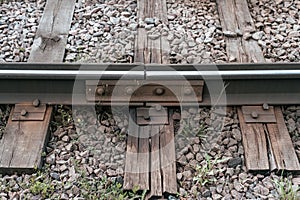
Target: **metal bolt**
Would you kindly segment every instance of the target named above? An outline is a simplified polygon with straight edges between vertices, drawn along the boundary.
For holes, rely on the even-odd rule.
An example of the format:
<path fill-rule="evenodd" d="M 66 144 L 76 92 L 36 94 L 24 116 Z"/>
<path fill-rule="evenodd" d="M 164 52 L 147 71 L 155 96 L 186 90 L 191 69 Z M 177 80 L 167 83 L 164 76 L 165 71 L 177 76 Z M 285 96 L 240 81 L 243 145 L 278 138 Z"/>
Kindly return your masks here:
<path fill-rule="evenodd" d="M 165 90 L 164 88 L 156 88 L 155 91 L 156 96 L 157 95 L 161 95 L 164 94 Z"/>
<path fill-rule="evenodd" d="M 253 119 L 257 119 L 259 116 L 257 112 L 253 111 L 251 114 L 251 116 Z"/>
<path fill-rule="evenodd" d="M 126 90 L 126 94 L 130 95 L 133 94 L 134 91 L 132 87 L 127 87 Z"/>
<path fill-rule="evenodd" d="M 184 90 L 184 94 L 186 95 L 190 95 L 192 93 L 192 89 L 189 87 L 185 87 Z"/>
<path fill-rule="evenodd" d="M 266 103 L 263 104 L 263 109 L 265 110 L 269 110 L 269 105 Z"/>
<path fill-rule="evenodd" d="M 155 108 L 157 111 L 161 111 L 162 110 L 162 106 L 159 104 L 157 104 L 156 103 Z"/>
<path fill-rule="evenodd" d="M 22 115 L 20 116 L 26 116 L 28 112 L 26 111 L 28 110 L 22 109 L 20 114 Z"/>
<path fill-rule="evenodd" d="M 40 104 L 40 100 L 39 99 L 35 99 L 32 103 L 32 104 L 34 107 L 38 107 Z"/>
<path fill-rule="evenodd" d="M 96 93 L 101 96 L 105 93 L 105 90 L 103 86 L 101 86 L 96 89 Z"/>
<path fill-rule="evenodd" d="M 149 113 L 147 113 L 144 115 L 144 119 L 148 121 L 150 120 L 150 116 Z"/>

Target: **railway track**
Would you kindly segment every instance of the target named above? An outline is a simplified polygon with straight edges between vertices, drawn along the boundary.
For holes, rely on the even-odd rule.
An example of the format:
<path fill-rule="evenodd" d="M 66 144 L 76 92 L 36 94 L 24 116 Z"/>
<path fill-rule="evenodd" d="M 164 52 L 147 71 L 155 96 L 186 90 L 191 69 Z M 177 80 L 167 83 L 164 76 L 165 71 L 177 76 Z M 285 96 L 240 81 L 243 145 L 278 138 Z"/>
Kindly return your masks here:
<path fill-rule="evenodd" d="M 185 81 L 193 86 L 189 81 L 196 81 L 195 85 L 201 85 L 201 81 L 204 81 L 203 93 L 200 93 L 202 100 L 186 101 L 185 104 L 197 104 L 203 106 L 212 106 L 218 102 L 212 101 L 224 93 L 226 97 L 225 105 L 255 105 L 267 103 L 274 105 L 294 105 L 299 104 L 299 89 L 300 63 L 273 64 L 269 63 L 253 64 L 181 65 L 135 64 L 58 64 L 41 63 L 39 64 L 33 63 L 3 63 L 0 70 L 1 94 L 0 103 L 5 104 L 28 102 L 38 99 L 45 104 L 80 104 L 84 105 L 98 103 L 101 105 L 107 105 L 124 103 L 129 100 L 127 98 L 111 101 L 112 92 L 108 90 L 106 95 L 97 94 L 97 89 L 101 87 L 105 84 L 113 84 L 109 81 L 115 81 L 116 86 L 115 90 L 124 90 L 127 86 L 125 81 L 131 81 L 132 86 L 135 90 L 144 85 L 150 84 L 155 85 L 155 80 L 167 89 L 172 86 L 167 81 Z M 163 97 L 156 102 L 167 105 L 168 99 L 164 100 L 165 96 L 161 96 Z M 146 102 L 153 103 L 150 96 Z M 88 81 L 95 81 L 90 86 Z M 93 101 L 89 96 L 95 96 Z M 125 91 L 119 95 L 126 95 Z M 133 99 L 130 105 L 134 105 Z M 224 105 L 220 103 L 217 105 Z"/>
<path fill-rule="evenodd" d="M 261 27 L 253 19 L 248 6 L 252 9 L 256 1 L 219 1 L 207 3 L 215 6 L 215 12 L 218 11 L 221 23 L 214 29 L 209 29 L 205 37 L 198 40 L 183 37 L 175 30 L 168 30 L 178 18 L 173 1 L 167 2 L 162 0 L 144 1 L 137 1 L 135 13 L 135 2 L 127 4 L 128 13 L 123 10 L 119 28 L 117 14 L 111 14 L 108 24 L 106 19 L 99 24 L 89 21 L 97 12 L 107 12 L 102 5 L 89 11 L 74 1 L 48 0 L 31 48 L 27 63 L 0 63 L 0 104 L 14 104 L 5 132 L 0 141 L 0 168 L 3 173 L 20 172 L 32 172 L 37 167 L 42 167 L 41 155 L 47 144 L 48 130 L 54 105 L 60 104 L 78 106 L 94 105 L 101 106 L 120 107 L 127 106 L 131 121 L 129 119 L 126 146 L 126 160 L 123 164 L 124 170 L 121 174 L 124 178 L 123 189 L 134 190 L 136 186 L 148 192 L 146 198 L 155 198 L 177 194 L 178 190 L 179 175 L 187 171 L 182 162 L 183 155 L 179 155 L 176 140 L 176 122 L 187 118 L 179 115 L 178 108 L 183 114 L 186 107 L 209 107 L 219 110 L 214 112 L 227 116 L 225 107 L 234 107 L 234 115 L 238 116 L 242 139 L 244 165 L 249 172 L 267 172 L 282 171 L 299 172 L 300 165 L 280 106 L 289 106 L 299 104 L 300 63 L 266 63 L 273 52 L 266 52 L 266 46 L 275 44 L 263 44 Z M 117 45 L 103 39 L 104 43 L 97 46 L 97 40 L 90 38 L 112 37 L 108 32 L 112 29 L 126 28 L 128 37 L 133 33 L 134 40 L 124 40 L 121 46 L 127 51 L 117 59 L 110 57 L 109 45 L 119 54 Z M 65 60 L 72 62 L 84 46 L 84 41 L 95 50 L 101 49 L 91 54 L 112 62 L 132 62 L 130 63 L 61 63 Z M 92 31 L 95 35 L 95 29 L 79 31 L 72 28 L 78 20 L 96 27 L 96 32 L 103 28 L 104 32 L 95 37 L 87 38 Z M 83 36 L 83 42 L 78 42 L 79 48 L 75 49 L 69 37 L 77 38 L 77 34 Z M 133 21 L 125 21 L 126 16 L 134 12 L 137 18 L 128 17 Z M 290 38 L 297 33 L 296 22 L 291 23 L 296 31 L 292 34 L 286 33 Z M 283 59 L 297 60 L 297 52 L 291 56 Z M 296 3 L 287 6 L 292 10 L 300 7 Z M 191 56 L 186 53 L 202 49 Z M 278 32 L 276 38 L 280 41 L 284 41 Z M 199 187 L 200 193 L 205 193 L 205 187 Z M 217 199 L 219 194 L 207 195 Z M 284 57 L 282 52 L 277 49 L 277 53 Z M 237 156 L 233 156 L 231 160 L 237 160 Z M 193 150 L 193 156 L 199 155 Z M 183 194 L 181 185 L 179 193 Z M 219 63 L 225 60 L 230 63 Z M 87 12 L 83 16 L 79 12 Z M 298 39 L 293 39 L 296 44 Z"/>

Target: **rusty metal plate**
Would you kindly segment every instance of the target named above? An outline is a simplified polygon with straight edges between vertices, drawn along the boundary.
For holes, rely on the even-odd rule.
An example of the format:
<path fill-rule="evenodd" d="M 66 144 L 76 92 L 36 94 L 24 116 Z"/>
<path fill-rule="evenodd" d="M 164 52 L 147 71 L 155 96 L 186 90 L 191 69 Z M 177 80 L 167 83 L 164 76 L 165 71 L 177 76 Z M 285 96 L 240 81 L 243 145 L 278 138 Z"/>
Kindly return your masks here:
<path fill-rule="evenodd" d="M 40 105 L 37 107 L 34 106 L 30 104 L 16 104 L 13 111 L 12 116 L 12 121 L 43 121 L 45 116 L 46 109 L 46 105 L 44 104 Z"/>
<path fill-rule="evenodd" d="M 137 108 L 137 124 L 140 125 L 150 125 L 148 124 L 155 125 L 161 125 L 168 124 L 168 113 L 167 109 L 162 107 L 158 106 L 159 109 L 152 107 L 145 107 Z"/>
<path fill-rule="evenodd" d="M 242 106 L 242 112 L 246 123 L 276 123 L 276 119 L 273 106 L 269 106 L 269 109 L 264 110 L 262 106 Z"/>
<path fill-rule="evenodd" d="M 135 80 L 103 81 L 99 81 L 91 80 L 86 82 L 86 99 L 89 101 L 97 101 L 102 103 L 109 102 L 120 104 L 121 103 L 128 103 L 132 105 L 143 103 L 153 103 L 158 102 L 162 105 L 166 104 L 179 105 L 179 103 L 200 102 L 202 101 L 202 97 L 203 89 L 204 82 L 199 80 L 195 81 L 160 81 L 150 82 L 143 80 Z"/>

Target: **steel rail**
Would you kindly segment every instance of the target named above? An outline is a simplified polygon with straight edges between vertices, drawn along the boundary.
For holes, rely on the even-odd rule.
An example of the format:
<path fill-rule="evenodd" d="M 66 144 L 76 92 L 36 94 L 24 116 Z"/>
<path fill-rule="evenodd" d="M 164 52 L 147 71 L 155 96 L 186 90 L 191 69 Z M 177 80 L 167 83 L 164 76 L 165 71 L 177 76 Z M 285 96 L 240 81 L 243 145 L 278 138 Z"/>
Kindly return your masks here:
<path fill-rule="evenodd" d="M 134 64 L 82 64 L 56 63 L 52 64 L 38 63 L 0 63 L 0 104 L 12 104 L 26 102 L 30 102 L 35 99 L 39 99 L 43 102 L 49 104 L 90 104 L 93 102 L 87 102 L 85 95 L 86 90 L 85 85 L 85 80 L 117 80 L 121 79 L 132 80 L 148 80 L 152 81 L 163 80 L 205 80 L 203 99 L 198 105 L 215 105 L 214 99 L 222 99 L 218 104 L 237 105 L 250 105 L 267 103 L 275 105 L 300 104 L 300 63 L 279 63 L 273 64 L 269 63 L 257 64 L 226 64 L 182 65 Z"/>

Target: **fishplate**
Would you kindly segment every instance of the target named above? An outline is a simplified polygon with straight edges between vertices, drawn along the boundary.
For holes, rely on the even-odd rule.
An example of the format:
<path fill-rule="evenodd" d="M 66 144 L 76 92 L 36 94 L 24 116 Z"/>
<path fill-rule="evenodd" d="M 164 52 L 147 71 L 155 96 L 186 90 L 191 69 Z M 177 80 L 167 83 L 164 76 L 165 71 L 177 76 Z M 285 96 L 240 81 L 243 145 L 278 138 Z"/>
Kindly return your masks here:
<path fill-rule="evenodd" d="M 276 119 L 273 106 L 242 106 L 242 112 L 246 123 L 276 123 Z"/>
<path fill-rule="evenodd" d="M 199 80 L 185 81 L 187 80 L 171 81 L 162 81 L 150 82 L 146 80 L 118 80 L 120 81 L 102 80 L 99 81 L 95 80 L 87 80 L 86 83 L 86 99 L 89 101 L 97 101 L 103 104 L 121 104 L 140 105 L 146 103 L 158 103 L 162 105 L 179 105 L 179 102 L 202 102 L 202 97 L 204 81 Z"/>

